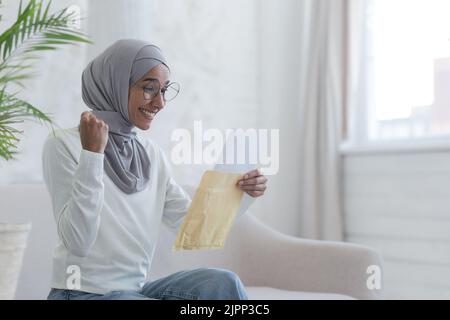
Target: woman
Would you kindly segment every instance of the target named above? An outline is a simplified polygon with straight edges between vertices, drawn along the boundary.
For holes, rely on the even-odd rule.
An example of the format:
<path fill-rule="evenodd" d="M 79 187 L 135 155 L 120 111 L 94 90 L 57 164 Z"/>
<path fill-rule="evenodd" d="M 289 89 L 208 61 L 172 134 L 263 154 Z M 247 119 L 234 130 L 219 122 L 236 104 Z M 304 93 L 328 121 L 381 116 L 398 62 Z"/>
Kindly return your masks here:
<path fill-rule="evenodd" d="M 153 142 L 138 135 L 134 128 L 148 130 L 157 113 L 178 93 L 178 86 L 169 80 L 169 66 L 158 47 L 138 40 L 120 40 L 108 48 L 88 65 L 82 75 L 82 99 L 93 112 L 82 112 L 79 128 L 56 131 L 56 135 L 50 135 L 44 146 L 43 155 L 44 180 L 51 196 L 60 242 L 54 253 L 52 289 L 47 299 L 247 299 L 243 285 L 236 274 L 225 269 L 204 268 L 179 272 L 152 282 L 146 282 L 147 274 L 153 255 L 161 220 L 174 228 L 178 228 L 189 207 L 191 199 L 171 177 L 169 163 L 162 150 Z M 256 171 L 247 174 L 238 186 L 254 198 L 264 194 L 267 179 Z"/>

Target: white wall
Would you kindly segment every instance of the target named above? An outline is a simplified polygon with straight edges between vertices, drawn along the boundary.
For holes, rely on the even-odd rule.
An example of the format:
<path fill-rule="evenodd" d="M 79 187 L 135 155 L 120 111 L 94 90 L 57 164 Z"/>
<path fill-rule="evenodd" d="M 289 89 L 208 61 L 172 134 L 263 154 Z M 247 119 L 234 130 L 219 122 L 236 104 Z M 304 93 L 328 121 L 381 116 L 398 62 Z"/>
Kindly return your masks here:
<path fill-rule="evenodd" d="M 368 245 L 377 249 L 381 252 L 385 260 L 384 279 L 387 298 L 445 298 L 450 299 L 450 149 L 449 151 L 419 152 L 366 153 L 358 154 L 352 153 L 344 155 L 344 197 L 345 231 L 347 241 Z"/>
<path fill-rule="evenodd" d="M 45 111 L 52 113 L 57 124 L 63 127 L 75 127 L 78 123 L 80 113 L 87 109 L 81 98 L 81 72 L 90 59 L 115 40 L 124 37 L 144 38 L 161 46 L 172 67 L 171 79 L 182 83 L 181 94 L 159 114 L 150 131 L 144 133 L 161 145 L 169 156 L 172 145 L 171 134 L 174 128 L 185 128 L 192 131 L 195 120 L 202 120 L 204 128 L 217 128 L 223 130 L 230 128 L 280 129 L 280 173 L 270 178 L 268 192 L 254 204 L 254 212 L 263 220 L 284 233 L 297 235 L 299 230 L 299 211 L 296 164 L 302 156 L 292 151 L 297 148 L 295 136 L 298 132 L 294 111 L 298 101 L 297 78 L 299 48 L 293 45 L 301 32 L 296 22 L 301 15 L 301 6 L 296 0 L 286 0 L 283 6 L 273 0 L 264 1 L 252 0 L 247 1 L 173 0 L 148 1 L 144 0 L 98 0 L 90 2 L 83 0 L 62 0 L 54 3 L 54 8 L 60 8 L 72 3 L 80 5 L 83 11 L 82 27 L 95 41 L 94 46 L 71 47 L 45 55 L 39 63 L 40 76 L 29 83 L 29 90 L 21 95 Z M 34 123 L 27 123 L 22 126 L 25 133 L 21 142 L 17 160 L 7 163 L 0 161 L 0 184 L 29 183 L 42 183 L 41 158 L 41 149 L 49 130 Z M 197 184 L 204 170 L 211 167 L 204 165 L 183 166 L 174 166 L 175 178 L 182 184 Z M 12 0 L 6 0 L 4 12 L 13 19 L 19 4 Z"/>

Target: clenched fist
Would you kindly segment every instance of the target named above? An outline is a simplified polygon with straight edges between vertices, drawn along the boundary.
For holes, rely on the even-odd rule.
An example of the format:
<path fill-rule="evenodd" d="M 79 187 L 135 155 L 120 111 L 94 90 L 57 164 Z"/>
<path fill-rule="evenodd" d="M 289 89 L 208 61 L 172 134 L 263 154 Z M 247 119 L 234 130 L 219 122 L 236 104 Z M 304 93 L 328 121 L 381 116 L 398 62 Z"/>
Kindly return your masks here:
<path fill-rule="evenodd" d="M 108 126 L 103 120 L 99 119 L 93 114 L 90 112 L 86 111 L 81 114 L 80 124 L 79 128 L 81 144 L 83 149 L 93 152 L 100 153 L 104 153 L 105 148 L 107 144 L 108 138 Z"/>

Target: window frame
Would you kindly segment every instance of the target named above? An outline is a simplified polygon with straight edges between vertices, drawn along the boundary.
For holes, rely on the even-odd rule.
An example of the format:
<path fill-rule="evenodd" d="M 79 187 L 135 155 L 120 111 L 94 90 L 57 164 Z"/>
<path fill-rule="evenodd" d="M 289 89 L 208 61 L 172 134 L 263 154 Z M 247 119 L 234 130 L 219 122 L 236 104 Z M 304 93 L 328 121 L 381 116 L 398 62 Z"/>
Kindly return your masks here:
<path fill-rule="evenodd" d="M 376 122 L 374 117 L 375 109 L 372 96 L 373 92 L 369 89 L 373 84 L 373 78 L 374 57 L 370 57 L 370 45 L 372 41 L 372 35 L 367 27 L 368 10 L 371 3 L 378 0 L 349 0 L 348 15 L 348 30 L 347 57 L 348 61 L 347 80 L 347 102 L 345 109 L 344 139 L 339 149 L 343 154 L 366 153 L 417 152 L 450 151 L 450 132 L 446 134 L 430 136 L 371 140 L 369 134 Z"/>

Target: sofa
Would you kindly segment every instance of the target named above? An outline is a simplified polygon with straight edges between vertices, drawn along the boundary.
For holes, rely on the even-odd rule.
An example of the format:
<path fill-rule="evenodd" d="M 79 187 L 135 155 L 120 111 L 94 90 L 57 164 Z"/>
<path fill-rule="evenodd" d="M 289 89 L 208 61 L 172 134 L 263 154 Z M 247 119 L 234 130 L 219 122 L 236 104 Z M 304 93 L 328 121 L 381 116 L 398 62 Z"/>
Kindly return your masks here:
<path fill-rule="evenodd" d="M 256 218 L 250 209 L 235 221 L 224 248 L 219 250 L 173 252 L 172 247 L 176 234 L 163 224 L 160 231 L 158 244 L 153 259 L 149 280 L 156 279 L 181 270 L 200 267 L 215 267 L 229 269 L 238 274 L 245 286 L 250 299 L 267 300 L 285 299 L 290 300 L 313 300 L 382 299 L 382 290 L 370 288 L 366 283 L 370 275 L 366 272 L 371 265 L 382 266 L 381 256 L 370 248 L 348 243 L 319 241 L 302 239 L 282 234 L 269 227 Z M 17 184 L 0 186 L 0 222 L 17 223 L 32 222 L 33 226 L 28 241 L 15 299 L 45 299 L 49 291 L 52 263 L 52 252 L 57 242 L 57 235 L 49 197 L 43 184 Z M 186 185 L 185 190 L 192 194 L 194 189 Z"/>

